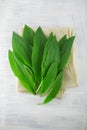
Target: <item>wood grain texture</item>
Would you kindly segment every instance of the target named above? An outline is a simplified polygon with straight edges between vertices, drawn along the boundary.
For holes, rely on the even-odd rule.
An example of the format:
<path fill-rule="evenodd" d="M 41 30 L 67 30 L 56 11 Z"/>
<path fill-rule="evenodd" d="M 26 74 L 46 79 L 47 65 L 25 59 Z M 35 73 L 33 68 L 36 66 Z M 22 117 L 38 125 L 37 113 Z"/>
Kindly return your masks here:
<path fill-rule="evenodd" d="M 56 130 L 87 130 L 87 79 L 86 81 L 87 73 L 87 37 L 87 20 L 86 16 L 87 6 L 87 1 L 85 0 L 54 0 L 35 0 L 37 1 L 31 0 L 0 0 L 0 130 Z M 38 97 L 27 94 L 22 93 L 22 94 L 17 93 L 15 88 L 15 84 L 16 80 L 9 66 L 7 54 L 8 53 L 8 49 L 11 48 L 11 43 L 12 31 L 17 31 L 18 33 L 18 29 L 24 25 L 25 23 L 31 26 L 36 26 L 40 25 L 44 27 L 52 27 L 57 26 L 61 27 L 68 26 L 74 28 L 76 35 L 75 54 L 75 60 L 76 68 L 78 75 L 79 83 L 79 87 L 72 89 L 74 88 L 68 89 L 65 93 L 64 98 L 61 100 L 56 99 L 52 102 L 46 105 L 38 105 L 36 104 L 42 100 L 42 99 Z"/>

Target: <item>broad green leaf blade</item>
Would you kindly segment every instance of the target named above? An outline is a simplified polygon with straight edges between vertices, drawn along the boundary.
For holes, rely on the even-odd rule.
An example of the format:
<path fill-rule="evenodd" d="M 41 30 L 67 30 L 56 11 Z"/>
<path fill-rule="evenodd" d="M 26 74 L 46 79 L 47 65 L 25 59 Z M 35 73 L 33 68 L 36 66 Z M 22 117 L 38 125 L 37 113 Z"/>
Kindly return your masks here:
<path fill-rule="evenodd" d="M 44 104 L 48 103 L 49 102 L 54 99 L 57 95 L 61 87 L 63 74 L 63 71 L 61 71 L 57 76 L 57 77 L 54 83 L 51 87 L 52 89 L 48 95 L 45 99 L 43 103 Z"/>
<path fill-rule="evenodd" d="M 45 45 L 43 54 L 43 58 L 41 66 L 41 77 L 45 75 L 44 74 L 48 68 L 51 64 L 51 62 L 46 69 L 45 67 L 44 67 L 46 62 L 47 52 L 48 54 L 49 44 L 50 44 L 53 37 L 53 34 L 51 33 L 48 38 Z M 45 69 L 44 70 L 44 68 L 45 68 Z"/>
<path fill-rule="evenodd" d="M 48 52 L 47 53 L 47 56 L 46 54 L 44 59 L 45 59 L 43 62 L 43 67 L 42 65 L 43 68 L 43 72 L 45 73 L 45 77 L 43 74 L 41 85 L 41 90 L 40 88 L 39 93 L 41 93 L 41 94 L 47 91 L 50 86 L 54 81 L 56 77 L 57 72 L 60 60 L 60 56 L 59 47 L 57 43 L 56 37 L 53 37 L 52 42 L 49 43 L 50 45 L 48 49 L 49 50 L 45 50 L 44 48 L 44 53 Z"/>
<path fill-rule="evenodd" d="M 50 43 L 53 37 L 53 33 L 51 32 L 47 39 L 47 40 L 44 47 L 44 55 L 46 51 L 46 49 L 47 51 L 50 45 Z"/>
<path fill-rule="evenodd" d="M 33 69 L 36 79 L 37 82 L 39 83 L 41 79 L 41 65 L 43 56 L 44 46 L 46 41 L 46 37 L 43 32 L 41 28 L 39 27 L 36 32 L 34 37 L 34 41 L 32 53 L 32 65 Z"/>
<path fill-rule="evenodd" d="M 28 66 L 31 67 L 31 50 L 32 48 L 28 46 L 28 45 L 24 39 L 25 38 L 23 38 L 14 32 L 13 31 L 12 41 L 12 45 L 13 51 L 18 59 L 19 61 Z"/>
<path fill-rule="evenodd" d="M 61 55 L 60 53 L 61 57 L 61 59 L 59 67 L 59 71 L 62 71 L 60 70 L 64 69 L 65 66 L 68 60 L 71 53 L 72 46 L 75 38 L 74 36 L 71 37 L 64 42 L 60 48 Z"/>
<path fill-rule="evenodd" d="M 44 79 L 43 79 L 41 83 L 40 94 L 41 94 L 47 91 L 50 86 L 54 81 L 56 77 L 57 73 L 57 66 L 58 66 L 57 62 L 55 62 L 51 64 Z"/>
<path fill-rule="evenodd" d="M 33 79 L 30 73 L 29 74 L 30 70 L 28 72 L 27 69 L 30 69 L 28 68 L 26 69 L 26 66 L 19 62 L 16 58 L 14 54 L 14 53 L 9 50 L 8 54 L 9 58 L 10 65 L 12 69 L 12 71 L 13 71 L 15 75 L 26 89 L 30 92 L 34 94 L 35 94 L 34 87 L 35 89 L 35 84 Z"/>
<path fill-rule="evenodd" d="M 67 35 L 64 35 L 58 42 L 59 47 L 61 47 L 63 43 L 67 40 Z"/>
<path fill-rule="evenodd" d="M 23 37 L 26 41 L 28 45 L 28 47 L 33 46 L 33 40 L 35 33 L 34 32 L 29 26 L 25 25 L 24 28 L 23 33 Z"/>
<path fill-rule="evenodd" d="M 54 36 L 55 37 L 51 36 L 50 36 L 47 42 L 48 45 L 47 46 L 44 50 L 44 54 L 42 64 L 42 77 L 46 77 L 45 76 L 50 65 L 55 61 L 59 64 L 60 60 L 60 54 L 59 47 L 57 43 L 56 37 Z M 48 42 L 49 42 L 49 43 L 48 44 Z"/>

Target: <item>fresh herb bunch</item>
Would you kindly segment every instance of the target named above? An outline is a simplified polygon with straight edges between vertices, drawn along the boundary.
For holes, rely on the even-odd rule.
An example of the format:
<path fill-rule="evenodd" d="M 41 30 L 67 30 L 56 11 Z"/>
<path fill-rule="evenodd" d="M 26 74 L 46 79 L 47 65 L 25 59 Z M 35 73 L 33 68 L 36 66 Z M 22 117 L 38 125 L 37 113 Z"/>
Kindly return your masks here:
<path fill-rule="evenodd" d="M 9 61 L 13 72 L 15 75 L 19 80 L 24 87 L 31 93 L 37 95 L 35 94 L 42 95 L 46 95 L 46 97 L 42 104 L 44 104 L 49 102 L 56 97 L 60 90 L 62 82 L 64 69 L 70 56 L 73 43 L 75 36 L 68 38 L 65 34 L 58 42 L 56 36 L 51 32 L 49 36 L 47 38 L 45 35 L 43 31 L 39 26 L 36 31 L 37 32 L 32 31 L 34 30 L 32 29 L 26 25 L 25 26 L 23 32 L 23 36 L 19 36 L 17 33 L 13 32 L 12 39 L 12 52 L 10 49 L 8 52 Z"/>

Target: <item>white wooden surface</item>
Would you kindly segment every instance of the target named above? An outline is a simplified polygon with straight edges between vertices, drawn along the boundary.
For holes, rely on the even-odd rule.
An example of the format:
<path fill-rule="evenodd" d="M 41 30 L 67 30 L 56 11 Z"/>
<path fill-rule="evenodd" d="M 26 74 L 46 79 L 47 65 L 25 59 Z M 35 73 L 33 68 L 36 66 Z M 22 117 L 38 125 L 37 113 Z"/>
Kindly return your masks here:
<path fill-rule="evenodd" d="M 86 68 L 87 62 L 87 21 L 86 16 L 87 6 L 87 0 L 35 0 L 37 1 L 31 0 L 0 0 L 0 130 L 56 130 L 87 130 L 87 66 Z M 62 100 L 58 100 L 56 99 L 52 102 L 50 104 L 44 105 L 38 105 L 36 104 L 42 100 L 42 99 L 38 97 L 27 94 L 25 94 L 17 93 L 15 88 L 16 86 L 16 80 L 9 66 L 8 61 L 7 52 L 8 54 L 8 49 L 11 48 L 11 43 L 12 31 L 17 31 L 18 33 L 18 29 L 25 24 L 25 23 L 30 25 L 31 26 L 39 26 L 37 25 L 46 26 L 71 26 L 73 27 L 76 34 L 75 53 L 76 68 L 77 70 L 79 82 L 79 87 L 70 89 L 67 90 Z"/>

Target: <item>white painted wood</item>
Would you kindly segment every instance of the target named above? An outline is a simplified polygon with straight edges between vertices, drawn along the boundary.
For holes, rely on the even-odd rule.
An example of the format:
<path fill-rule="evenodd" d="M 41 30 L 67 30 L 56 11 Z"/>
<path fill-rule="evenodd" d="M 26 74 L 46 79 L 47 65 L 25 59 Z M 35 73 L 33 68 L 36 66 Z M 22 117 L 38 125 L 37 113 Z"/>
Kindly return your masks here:
<path fill-rule="evenodd" d="M 86 16 L 87 6 L 87 1 L 85 0 L 65 0 L 35 0 L 37 1 L 31 0 L 0 0 L 0 130 L 56 130 L 86 130 L 87 128 L 87 77 L 87 51 L 86 53 L 87 47 L 87 21 Z M 69 26 L 74 28 L 76 34 L 75 55 L 76 67 L 78 75 L 79 83 L 79 87 L 75 88 L 68 89 L 65 93 L 64 98 L 61 100 L 56 99 L 52 102 L 49 104 L 40 106 L 36 104 L 42 100 L 42 99 L 38 97 L 27 94 L 22 93 L 17 93 L 15 88 L 15 84 L 16 80 L 9 66 L 8 62 L 7 53 L 9 48 L 11 48 L 11 43 L 12 31 L 17 31 L 18 33 L 18 29 L 25 24 L 25 23 L 30 25 L 31 26 L 38 26 L 38 25 L 50 27 L 59 26 Z"/>

